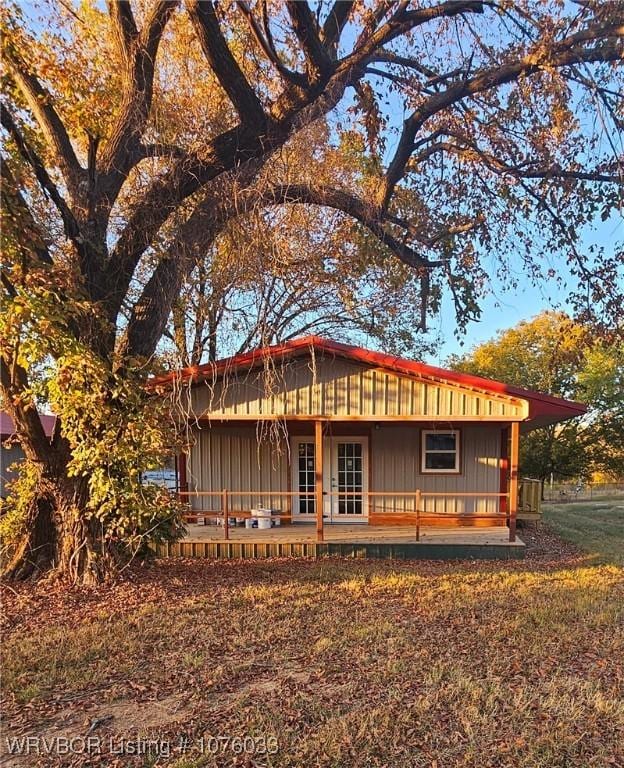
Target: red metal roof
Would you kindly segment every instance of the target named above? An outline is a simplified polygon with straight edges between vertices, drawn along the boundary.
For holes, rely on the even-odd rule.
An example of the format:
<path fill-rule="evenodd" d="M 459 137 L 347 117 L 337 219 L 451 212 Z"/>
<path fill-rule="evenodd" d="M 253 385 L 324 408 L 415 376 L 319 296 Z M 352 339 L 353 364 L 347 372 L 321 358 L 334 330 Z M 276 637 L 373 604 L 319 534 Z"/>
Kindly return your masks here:
<path fill-rule="evenodd" d="M 276 345 L 229 357 L 215 362 L 181 369 L 150 380 L 150 388 L 167 385 L 175 379 L 194 383 L 239 369 L 249 369 L 260 364 L 267 358 L 298 357 L 314 349 L 316 353 L 340 357 L 403 374 L 444 381 L 495 394 L 502 394 L 527 400 L 529 404 L 529 420 L 536 426 L 551 423 L 585 414 L 588 410 L 585 404 L 506 384 L 502 382 L 465 373 L 444 369 L 424 363 L 366 349 L 311 335 Z"/>
<path fill-rule="evenodd" d="M 0 412 L 0 436 L 5 438 L 14 434 L 15 432 L 15 425 L 10 415 L 4 412 Z M 53 433 L 56 420 L 56 416 L 49 414 L 40 414 L 40 419 L 46 435 L 50 439 Z"/>

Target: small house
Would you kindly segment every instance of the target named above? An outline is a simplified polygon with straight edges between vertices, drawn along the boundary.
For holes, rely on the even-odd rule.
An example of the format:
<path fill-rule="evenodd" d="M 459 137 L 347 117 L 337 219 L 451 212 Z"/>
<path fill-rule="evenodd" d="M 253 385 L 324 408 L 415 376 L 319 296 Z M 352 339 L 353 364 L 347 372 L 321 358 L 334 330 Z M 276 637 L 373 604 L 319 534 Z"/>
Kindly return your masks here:
<path fill-rule="evenodd" d="M 178 482 L 181 495 L 189 502 L 191 520 L 231 525 L 252 516 L 257 509 L 269 509 L 282 526 L 290 526 L 290 537 L 297 531 L 323 542 L 337 525 L 343 538 L 362 537 L 363 526 L 369 531 L 408 529 L 443 527 L 505 529 L 513 542 L 518 511 L 518 456 L 521 434 L 534 428 L 573 418 L 587 412 L 584 405 L 518 387 L 312 336 L 169 374 L 151 382 L 156 389 L 175 387 L 187 413 L 190 442 L 189 454 L 178 457 Z"/>

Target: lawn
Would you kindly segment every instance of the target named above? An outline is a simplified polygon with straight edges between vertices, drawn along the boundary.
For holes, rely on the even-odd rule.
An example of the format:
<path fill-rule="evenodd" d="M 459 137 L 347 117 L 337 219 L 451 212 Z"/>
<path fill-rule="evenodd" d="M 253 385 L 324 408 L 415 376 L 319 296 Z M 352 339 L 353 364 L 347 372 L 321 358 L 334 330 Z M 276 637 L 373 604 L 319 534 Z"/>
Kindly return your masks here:
<path fill-rule="evenodd" d="M 40 759 L 42 765 L 197 766 L 346 766 L 544 768 L 624 765 L 624 569 L 611 563 L 597 564 L 544 531 L 541 545 L 525 561 L 432 563 L 285 560 L 246 562 L 162 561 L 126 574 L 126 580 L 103 588 L 63 590 L 51 585 L 21 586 L 5 591 L 3 735 L 90 736 L 99 738 L 92 748 L 119 752 L 125 736 L 127 750 L 136 747 L 136 734 L 160 740 L 143 744 L 144 756 L 104 754 L 91 763 L 86 755 Z M 33 755 L 6 765 L 37 765 Z M 215 736 L 232 737 L 231 741 L 216 742 Z M 241 747 L 256 753 L 237 755 Z M 274 754 L 262 754 L 265 743 Z"/>
<path fill-rule="evenodd" d="M 562 537 L 587 551 L 595 562 L 609 562 L 624 566 L 624 496 L 592 502 L 550 504 L 544 507 L 544 519 L 553 530 Z"/>

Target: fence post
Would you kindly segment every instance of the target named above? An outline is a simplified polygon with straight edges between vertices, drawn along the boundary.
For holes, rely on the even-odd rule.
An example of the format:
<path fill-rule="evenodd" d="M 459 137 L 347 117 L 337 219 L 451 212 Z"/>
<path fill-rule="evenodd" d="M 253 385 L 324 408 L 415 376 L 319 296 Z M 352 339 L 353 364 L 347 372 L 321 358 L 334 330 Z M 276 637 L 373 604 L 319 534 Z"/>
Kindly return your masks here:
<path fill-rule="evenodd" d="M 228 493 L 227 489 L 223 489 L 222 494 L 222 511 L 224 523 L 224 539 L 227 540 L 229 539 L 229 520 L 228 497 Z"/>
<path fill-rule="evenodd" d="M 420 515 L 421 495 L 421 491 L 422 490 L 418 489 L 415 494 L 415 501 L 416 523 L 416 541 L 419 542 L 420 540 Z"/>

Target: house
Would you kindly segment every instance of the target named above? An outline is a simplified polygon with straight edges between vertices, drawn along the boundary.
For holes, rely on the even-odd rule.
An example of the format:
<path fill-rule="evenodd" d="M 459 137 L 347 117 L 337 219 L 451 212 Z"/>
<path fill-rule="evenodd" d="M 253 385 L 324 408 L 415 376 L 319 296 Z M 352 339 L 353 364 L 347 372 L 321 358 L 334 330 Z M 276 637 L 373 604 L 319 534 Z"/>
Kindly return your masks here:
<path fill-rule="evenodd" d="M 182 497 L 188 500 L 191 520 L 224 523 L 226 537 L 233 520 L 247 518 L 257 509 L 269 509 L 281 523 L 280 537 L 304 535 L 319 542 L 330 540 L 337 525 L 342 539 L 371 537 L 383 530 L 409 529 L 411 539 L 434 527 L 496 528 L 514 542 L 518 506 L 518 456 L 520 433 L 586 413 L 582 404 L 393 356 L 312 336 L 169 374 L 151 381 L 155 390 L 175 389 L 177 398 L 187 412 L 191 443 L 188 455 L 178 458 L 178 482 Z"/>
<path fill-rule="evenodd" d="M 15 472 L 10 468 L 17 462 L 23 460 L 24 456 L 21 446 L 15 435 L 15 427 L 12 419 L 9 414 L 0 411 L 0 496 L 4 499 L 8 491 L 7 485 L 15 476 Z M 55 416 L 43 413 L 40 417 L 46 435 L 50 440 L 54 430 L 55 420 Z"/>

